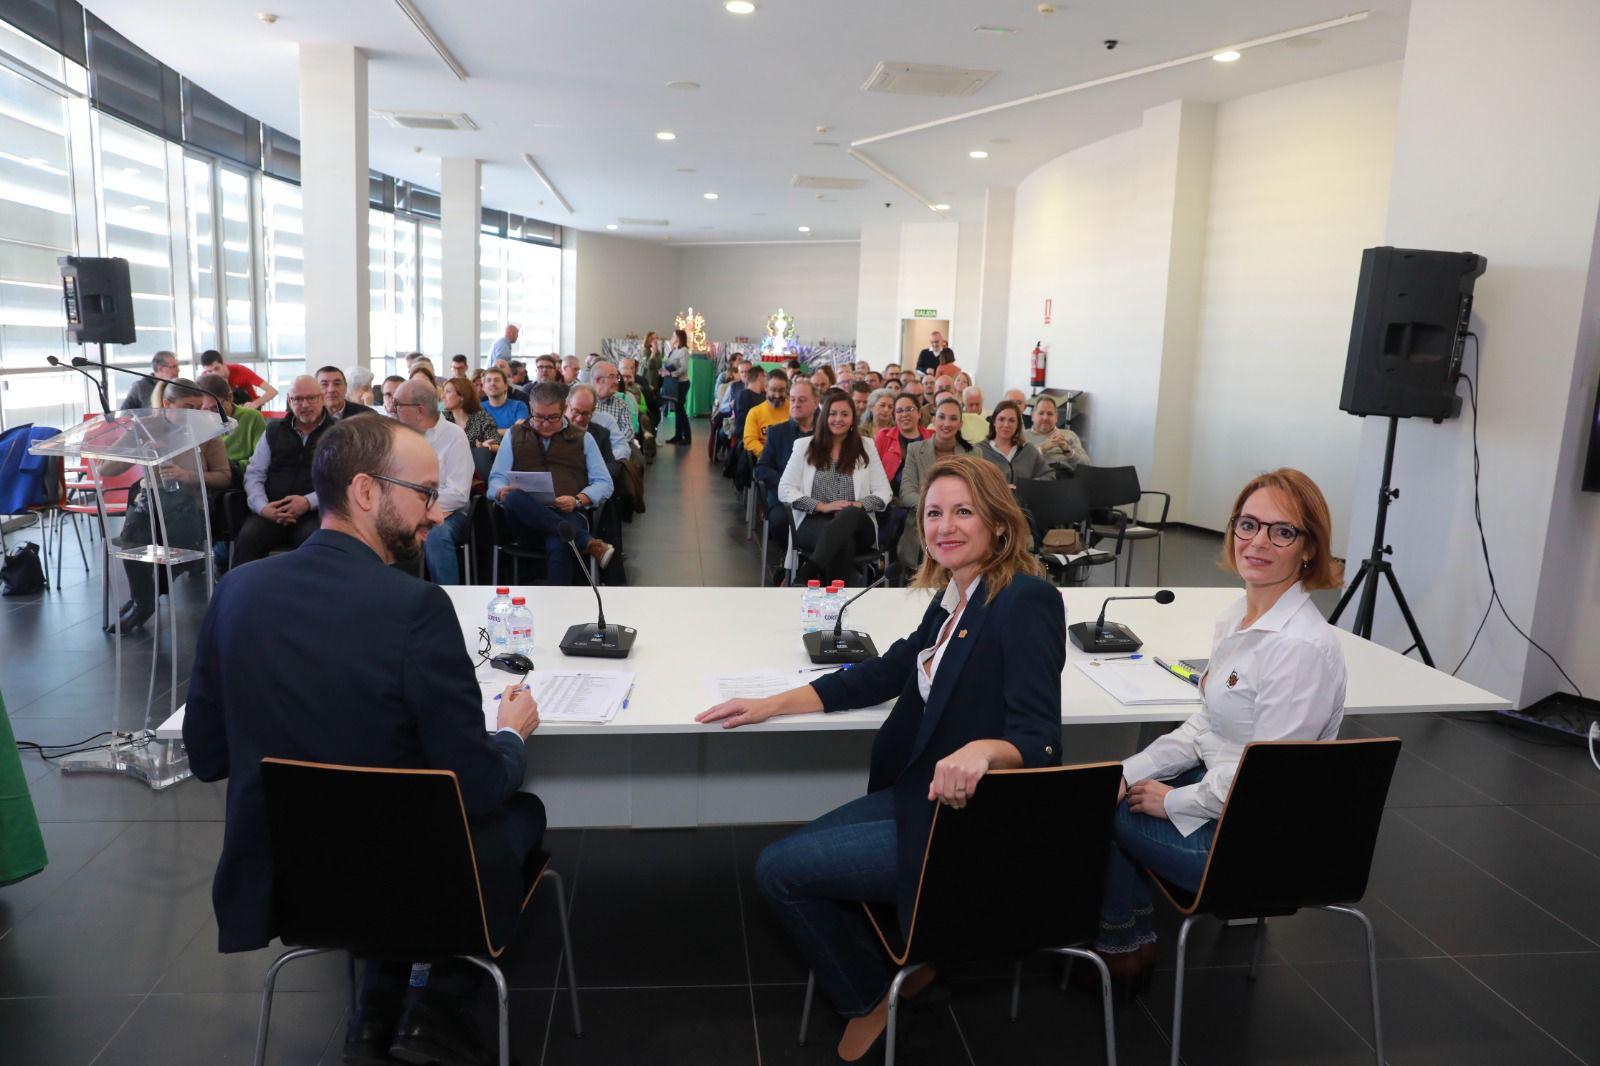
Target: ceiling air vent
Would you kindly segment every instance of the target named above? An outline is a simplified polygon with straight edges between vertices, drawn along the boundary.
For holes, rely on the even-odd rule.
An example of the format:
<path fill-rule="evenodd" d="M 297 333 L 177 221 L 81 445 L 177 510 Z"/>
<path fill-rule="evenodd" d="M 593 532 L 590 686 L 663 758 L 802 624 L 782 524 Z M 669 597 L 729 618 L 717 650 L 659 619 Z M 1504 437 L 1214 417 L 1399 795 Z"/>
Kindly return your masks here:
<path fill-rule="evenodd" d="M 796 188 L 838 190 L 853 190 L 862 188 L 865 184 L 865 179 L 799 175 L 794 175 L 791 180 L 791 187 Z"/>
<path fill-rule="evenodd" d="M 864 91 L 943 97 L 971 96 L 985 86 L 998 72 L 937 65 L 881 61 L 863 86 Z"/>
<path fill-rule="evenodd" d="M 411 130 L 440 131 L 476 131 L 480 127 L 465 113 L 442 113 L 419 111 L 403 111 L 375 110 L 373 113 L 388 122 L 393 127 Z"/>
<path fill-rule="evenodd" d="M 634 226 L 648 226 L 665 227 L 670 225 L 669 220 L 661 219 L 653 219 L 631 218 L 624 217 L 618 219 L 619 224 Z"/>

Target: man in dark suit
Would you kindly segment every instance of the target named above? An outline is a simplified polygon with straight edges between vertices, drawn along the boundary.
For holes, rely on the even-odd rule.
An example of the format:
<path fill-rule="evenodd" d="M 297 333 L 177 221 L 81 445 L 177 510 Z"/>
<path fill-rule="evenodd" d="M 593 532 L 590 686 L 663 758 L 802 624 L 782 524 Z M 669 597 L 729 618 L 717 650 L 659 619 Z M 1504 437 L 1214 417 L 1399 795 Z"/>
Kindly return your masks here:
<path fill-rule="evenodd" d="M 337 421 L 353 415 L 375 413 L 372 408 L 360 403 L 346 400 L 347 383 L 344 373 L 340 368 L 333 366 L 326 366 L 319 369 L 316 374 L 316 379 L 324 400 L 324 408 L 330 418 Z"/>
<path fill-rule="evenodd" d="M 916 369 L 919 374 L 935 372 L 940 363 L 941 357 L 945 352 L 949 352 L 953 359 L 954 351 L 946 345 L 942 332 L 934 331 L 931 335 L 929 347 L 925 348 L 919 353 L 916 365 Z"/>
<path fill-rule="evenodd" d="M 269 756 L 362 766 L 447 769 L 456 772 L 473 837 L 492 938 L 504 945 L 513 932 L 521 901 L 523 860 L 539 846 L 546 819 L 538 797 L 518 791 L 526 774 L 526 738 L 538 726 L 538 708 L 527 690 L 509 687 L 502 696 L 496 732 L 486 731 L 480 689 L 455 610 L 443 589 L 413 577 L 416 556 L 427 531 L 444 517 L 437 507 L 438 462 L 424 436 L 392 418 L 351 418 L 328 429 L 312 460 L 322 526 L 298 550 L 235 569 L 218 587 L 199 632 L 183 730 L 192 770 L 203 781 L 228 780 L 225 835 L 213 885 L 220 951 L 231 952 L 262 948 L 276 935 L 273 872 L 259 762 Z M 346 1062 L 384 1062 L 393 1050 L 402 1061 L 480 1061 L 487 1052 L 465 1005 L 477 981 L 440 964 L 405 1001 L 408 965 L 368 963 L 362 1005 L 347 1030 Z M 413 575 L 392 567 L 410 559 Z M 329 595 L 340 590 L 360 590 L 360 595 Z"/>

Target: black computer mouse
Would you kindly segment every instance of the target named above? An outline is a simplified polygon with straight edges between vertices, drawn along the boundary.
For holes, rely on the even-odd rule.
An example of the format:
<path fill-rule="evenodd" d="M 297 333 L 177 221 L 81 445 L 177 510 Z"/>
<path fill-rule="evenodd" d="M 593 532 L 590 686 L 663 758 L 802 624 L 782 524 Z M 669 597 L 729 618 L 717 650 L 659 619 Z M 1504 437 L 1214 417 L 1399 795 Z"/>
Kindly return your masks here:
<path fill-rule="evenodd" d="M 518 675 L 525 675 L 533 671 L 534 665 L 528 657 L 519 653 L 507 653 L 492 657 L 489 662 L 493 668 Z"/>

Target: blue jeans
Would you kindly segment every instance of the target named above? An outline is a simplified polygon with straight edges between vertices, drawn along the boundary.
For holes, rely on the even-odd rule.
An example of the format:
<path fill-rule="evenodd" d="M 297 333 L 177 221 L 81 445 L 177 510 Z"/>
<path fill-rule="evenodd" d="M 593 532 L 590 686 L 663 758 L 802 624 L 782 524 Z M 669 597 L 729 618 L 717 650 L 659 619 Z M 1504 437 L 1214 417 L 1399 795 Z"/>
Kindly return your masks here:
<path fill-rule="evenodd" d="M 1156 939 L 1152 924 L 1151 888 L 1146 870 L 1190 892 L 1197 890 L 1205 868 L 1215 830 L 1215 820 L 1204 825 L 1185 838 L 1169 820 L 1132 812 L 1126 799 L 1116 808 L 1113 825 L 1113 844 L 1108 859 L 1096 949 L 1105 954 L 1129 953 Z M 1197 782 L 1204 774 L 1204 767 L 1193 768 L 1167 782 L 1177 788 Z"/>
<path fill-rule="evenodd" d="M 429 531 L 423 545 L 428 572 L 434 582 L 440 585 L 459 585 L 461 581 L 458 547 L 467 540 L 470 527 L 470 505 L 453 512 L 441 523 Z"/>
<path fill-rule="evenodd" d="M 500 504 L 512 520 L 512 524 L 526 534 L 541 538 L 546 555 L 546 584 L 563 586 L 572 583 L 574 559 L 572 554 L 560 537 L 558 531 L 561 523 L 569 523 L 575 531 L 574 544 L 581 553 L 591 540 L 586 517 L 579 511 L 564 513 L 537 501 L 530 494 L 520 491 L 511 491 Z"/>
<path fill-rule="evenodd" d="M 853 1018 L 867 1014 L 885 996 L 894 971 L 861 905 L 863 901 L 893 903 L 896 899 L 896 831 L 892 790 L 883 790 L 846 803 L 763 850 L 755 865 L 757 886 L 806 959 L 824 995 L 840 1014 Z"/>

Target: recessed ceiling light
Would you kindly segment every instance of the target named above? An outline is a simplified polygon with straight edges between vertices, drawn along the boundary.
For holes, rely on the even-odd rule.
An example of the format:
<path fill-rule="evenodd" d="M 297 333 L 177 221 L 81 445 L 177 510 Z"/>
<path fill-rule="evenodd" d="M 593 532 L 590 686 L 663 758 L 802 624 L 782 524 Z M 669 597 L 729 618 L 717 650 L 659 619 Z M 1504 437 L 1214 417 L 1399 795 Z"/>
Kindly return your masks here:
<path fill-rule="evenodd" d="M 981 25 L 974 28 L 974 32 L 992 35 L 1011 35 L 1017 32 L 1015 28 L 1011 27 L 996 25 Z"/>
<path fill-rule="evenodd" d="M 1241 56 L 1238 51 L 1230 50 L 1215 54 L 1212 58 L 1216 61 L 1222 63 L 1230 63 L 1239 60 Z"/>
<path fill-rule="evenodd" d="M 934 204 L 934 210 L 943 212 L 950 210 L 950 204 L 945 203 Z"/>
<path fill-rule="evenodd" d="M 811 227 L 802 225 L 797 227 L 798 231 L 802 233 L 807 233 L 811 232 Z"/>
<path fill-rule="evenodd" d="M 618 225 L 614 223 L 606 224 L 605 229 L 613 231 L 618 230 Z"/>
<path fill-rule="evenodd" d="M 727 12 L 741 15 L 753 13 L 756 9 L 756 4 L 748 0 L 726 0 L 724 7 Z"/>
<path fill-rule="evenodd" d="M 667 142 L 672 141 L 676 139 L 676 134 L 670 131 L 658 131 L 655 135 L 656 139 L 660 141 Z"/>
<path fill-rule="evenodd" d="M 696 82 L 684 80 L 668 82 L 667 87 L 671 89 L 685 91 L 691 91 L 700 89 L 701 85 Z"/>
<path fill-rule="evenodd" d="M 715 200 L 719 199 L 719 194 L 715 192 L 707 192 L 703 194 L 705 200 Z"/>
<path fill-rule="evenodd" d="M 968 153 L 969 157 L 973 159 L 984 159 L 988 158 L 989 154 L 986 150 L 973 150 Z"/>

